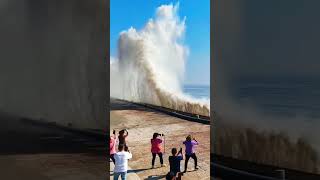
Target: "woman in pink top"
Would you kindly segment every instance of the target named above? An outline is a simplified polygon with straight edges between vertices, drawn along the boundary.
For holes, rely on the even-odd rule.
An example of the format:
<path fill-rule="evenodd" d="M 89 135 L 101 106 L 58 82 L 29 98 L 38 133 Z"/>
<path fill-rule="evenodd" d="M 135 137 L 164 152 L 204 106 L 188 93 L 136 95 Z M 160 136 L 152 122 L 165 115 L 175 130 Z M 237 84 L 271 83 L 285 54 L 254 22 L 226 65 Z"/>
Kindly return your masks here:
<path fill-rule="evenodd" d="M 110 136 L 110 157 L 112 160 L 115 165 L 115 161 L 114 154 L 116 154 L 116 141 L 117 139 L 115 130 L 113 130 L 113 136 Z"/>
<path fill-rule="evenodd" d="M 155 133 L 154 132 L 153 137 L 151 140 L 151 145 L 152 161 L 152 168 L 154 168 L 155 160 L 157 153 L 160 159 L 161 167 L 162 167 L 166 166 L 163 164 L 163 160 L 161 148 L 161 145 L 163 141 L 157 137 L 161 135 L 157 133 Z"/>

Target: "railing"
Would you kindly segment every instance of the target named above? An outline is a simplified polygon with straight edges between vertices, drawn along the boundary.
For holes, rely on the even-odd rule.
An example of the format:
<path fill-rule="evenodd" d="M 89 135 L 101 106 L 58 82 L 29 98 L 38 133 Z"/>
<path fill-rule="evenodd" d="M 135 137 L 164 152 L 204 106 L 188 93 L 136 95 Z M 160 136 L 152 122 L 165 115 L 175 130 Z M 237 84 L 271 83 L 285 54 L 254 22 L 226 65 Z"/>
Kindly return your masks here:
<path fill-rule="evenodd" d="M 119 99 L 115 99 L 117 100 L 130 103 L 135 105 L 140 106 L 154 110 L 160 112 L 176 117 L 187 120 L 204 124 L 210 124 L 210 117 L 201 115 L 194 114 L 186 112 L 184 112 L 168 108 L 145 103 L 141 103 L 133 102 L 125 100 Z"/>

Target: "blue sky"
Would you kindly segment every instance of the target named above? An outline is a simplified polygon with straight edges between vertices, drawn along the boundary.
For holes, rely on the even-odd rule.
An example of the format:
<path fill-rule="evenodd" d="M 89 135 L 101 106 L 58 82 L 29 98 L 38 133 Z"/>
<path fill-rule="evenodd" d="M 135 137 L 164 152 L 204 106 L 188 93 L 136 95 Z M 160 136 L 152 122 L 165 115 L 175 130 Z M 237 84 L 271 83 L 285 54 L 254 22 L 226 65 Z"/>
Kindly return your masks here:
<path fill-rule="evenodd" d="M 179 11 L 179 15 L 181 19 L 186 15 L 186 25 L 185 44 L 189 47 L 190 53 L 187 60 L 186 69 L 185 84 L 201 84 L 210 85 L 210 0 L 194 1 L 187 0 L 189 1 L 179 1 Z M 177 1 L 172 1 L 164 0 L 160 1 L 152 0 L 110 0 L 110 50 L 111 56 L 116 56 L 117 48 L 117 40 L 121 31 L 126 30 L 132 26 L 138 30 L 142 29 L 145 24 L 149 19 L 154 17 L 156 8 L 160 6 L 160 5 L 173 3 L 174 5 Z"/>

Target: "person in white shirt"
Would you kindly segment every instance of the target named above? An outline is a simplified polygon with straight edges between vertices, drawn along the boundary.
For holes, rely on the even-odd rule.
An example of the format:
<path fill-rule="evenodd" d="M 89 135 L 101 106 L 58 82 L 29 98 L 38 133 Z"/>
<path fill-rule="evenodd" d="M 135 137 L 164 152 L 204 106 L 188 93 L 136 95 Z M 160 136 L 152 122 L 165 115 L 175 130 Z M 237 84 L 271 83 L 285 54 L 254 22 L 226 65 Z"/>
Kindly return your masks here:
<path fill-rule="evenodd" d="M 126 150 L 125 152 L 125 146 L 123 144 L 119 144 L 118 149 L 119 150 L 114 156 L 115 161 L 114 176 L 114 180 L 118 180 L 118 179 L 120 175 L 122 180 L 126 180 L 127 173 L 128 167 L 128 160 L 132 158 L 132 155 L 129 150 Z"/>

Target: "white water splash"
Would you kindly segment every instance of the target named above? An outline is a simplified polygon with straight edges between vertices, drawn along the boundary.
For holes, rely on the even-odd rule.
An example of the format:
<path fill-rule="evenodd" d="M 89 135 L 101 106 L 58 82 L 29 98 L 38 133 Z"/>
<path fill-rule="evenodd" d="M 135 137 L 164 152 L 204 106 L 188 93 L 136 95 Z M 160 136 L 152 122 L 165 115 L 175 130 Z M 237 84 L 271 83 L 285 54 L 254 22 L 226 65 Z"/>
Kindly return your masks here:
<path fill-rule="evenodd" d="M 185 25 L 186 18 L 180 19 L 177 13 L 178 12 L 179 4 L 174 5 L 163 5 L 157 8 L 155 18 L 148 21 L 143 29 L 138 31 L 132 27 L 126 31 L 121 32 L 118 43 L 118 58 L 111 57 L 110 63 L 111 83 L 110 96 L 131 101 L 148 103 L 197 114 L 209 115 L 209 99 L 203 100 L 196 99 L 183 93 L 182 87 L 184 80 L 185 68 L 186 60 L 190 50 L 183 44 L 183 40 L 186 26 Z"/>

